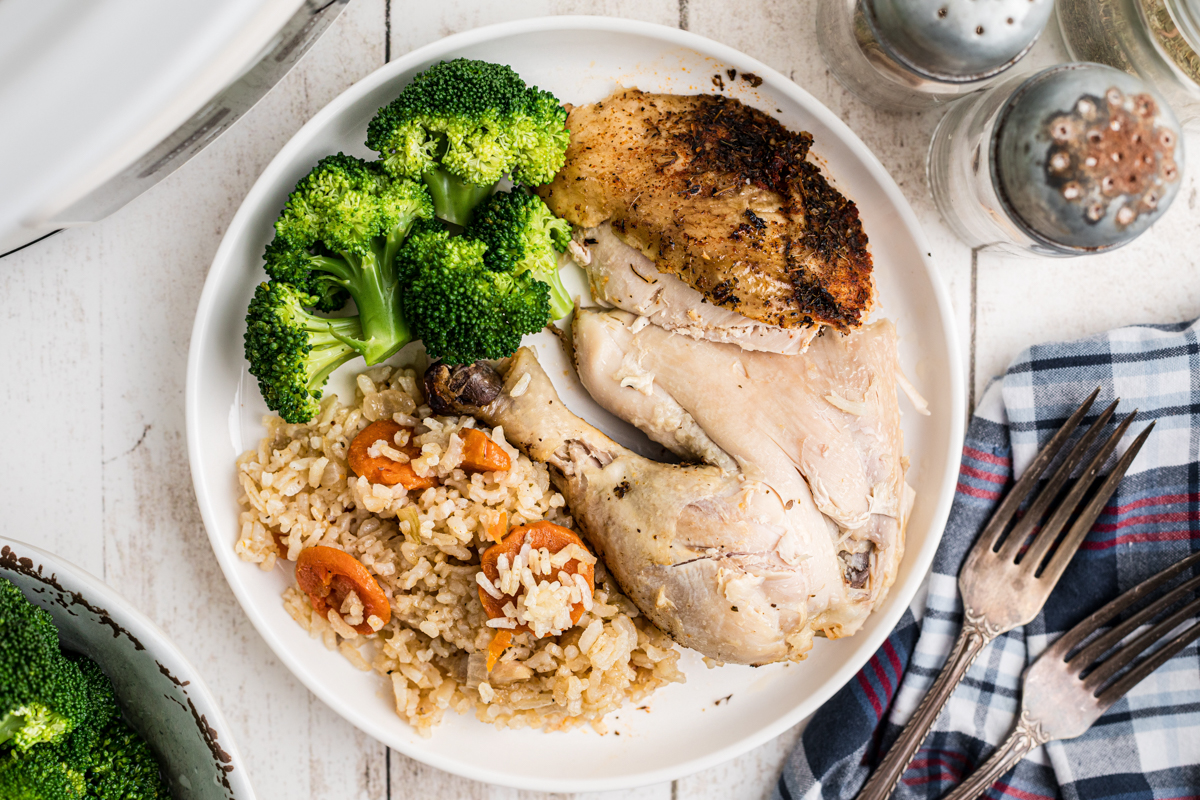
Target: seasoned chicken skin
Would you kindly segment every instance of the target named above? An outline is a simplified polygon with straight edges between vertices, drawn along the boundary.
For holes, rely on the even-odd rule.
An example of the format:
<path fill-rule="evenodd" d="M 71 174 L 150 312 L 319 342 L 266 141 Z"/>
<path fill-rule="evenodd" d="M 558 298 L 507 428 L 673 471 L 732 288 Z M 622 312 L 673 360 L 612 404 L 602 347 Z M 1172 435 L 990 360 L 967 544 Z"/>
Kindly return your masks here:
<path fill-rule="evenodd" d="M 814 629 L 832 636 L 850 633 L 857 623 L 842 616 L 852 601 L 833 548 L 837 530 L 805 495 L 787 503 L 773 487 L 730 466 L 660 464 L 622 447 L 568 410 L 531 351 L 523 348 L 511 360 L 493 399 L 480 406 L 463 401 L 468 390 L 453 398 L 429 388 L 434 408 L 451 408 L 503 427 L 505 438 L 535 459 L 548 464 L 577 524 L 625 592 L 650 619 L 680 643 L 721 661 L 756 665 L 803 657 L 811 647 Z M 491 369 L 480 364 L 452 369 Z M 455 386 L 453 376 L 441 385 Z"/>
<path fill-rule="evenodd" d="M 594 228 L 607 220 L 626 243 L 640 250 L 662 272 L 674 275 L 715 305 L 769 325 L 793 329 L 826 324 L 844 332 L 861 325 L 873 301 L 872 264 L 856 205 L 832 188 L 807 155 L 813 137 L 788 130 L 775 119 L 734 99 L 713 95 L 665 95 L 624 88 L 602 102 L 573 108 L 567 118 L 571 136 L 565 165 L 552 183 L 537 189 L 553 211 L 579 227 Z"/>
<path fill-rule="evenodd" d="M 897 396 L 897 336 L 891 321 L 880 320 L 849 336 L 823 335 L 801 356 L 744 351 L 736 346 L 689 339 L 648 324 L 625 312 L 577 309 L 573 326 L 576 367 L 583 385 L 600 405 L 682 457 L 724 467 L 766 485 L 789 507 L 819 509 L 818 519 L 806 519 L 812 538 L 830 533 L 844 592 L 822 614 L 814 613 L 820 627 L 844 636 L 855 632 L 894 582 L 904 548 L 904 530 L 913 495 L 904 480 L 903 442 Z"/>

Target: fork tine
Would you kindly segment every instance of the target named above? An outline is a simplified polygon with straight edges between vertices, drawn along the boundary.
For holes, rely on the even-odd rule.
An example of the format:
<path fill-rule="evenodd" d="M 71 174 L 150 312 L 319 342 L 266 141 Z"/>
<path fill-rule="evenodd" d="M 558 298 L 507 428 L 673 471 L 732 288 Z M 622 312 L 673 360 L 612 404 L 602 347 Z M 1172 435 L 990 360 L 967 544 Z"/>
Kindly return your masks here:
<path fill-rule="evenodd" d="M 1128 608 L 1140 601 L 1179 574 L 1200 563 L 1200 551 L 1174 564 L 1130 589 L 1086 618 L 1052 644 L 1047 652 L 1057 652 L 1060 659 L 1065 660 L 1067 655 L 1077 647 L 1089 636 L 1099 628 Z"/>
<path fill-rule="evenodd" d="M 1058 469 L 1053 473 L 1025 513 L 1024 517 L 1014 527 L 998 552 L 1001 560 L 1010 562 L 1015 561 L 1028 535 L 1041 520 L 1051 502 L 1055 499 L 1074 470 L 1087 454 L 1099 433 L 1106 426 L 1113 415 L 1119 402 L 1119 398 L 1103 411 L 1064 458 Z"/>
<path fill-rule="evenodd" d="M 1100 446 L 1082 471 L 1078 479 L 1033 540 L 1021 560 L 1022 568 L 1036 574 L 1047 554 L 1087 493 L 1100 480 L 1098 476 L 1106 461 L 1124 436 L 1137 413 L 1136 409 L 1122 421 L 1113 433 Z M 1089 433 L 1098 428 L 1101 424 L 1099 419 L 1096 425 Z M 1068 465 L 1064 463 L 1061 473 L 1066 471 Z"/>
<path fill-rule="evenodd" d="M 1121 481 L 1155 426 L 1153 420 L 1130 445 L 1087 505 L 1081 512 L 1057 549 L 1046 564 L 1038 579 L 1048 581 L 1051 586 L 1055 585 L 1078 548 Z M 1123 433 L 1124 426 L 1113 435 L 1117 438 Z M 1102 460 L 1096 466 L 1097 470 L 1102 464 Z M 1104 458 L 1112 451 L 1110 447 Z M 1132 413 L 1126 423 L 1133 418 Z M 1115 439 L 1111 442 L 1115 448 Z"/>
<path fill-rule="evenodd" d="M 1194 577 L 1136 613 L 1098 638 L 1069 660 L 1070 665 L 1080 671 L 1096 661 L 1141 625 L 1177 603 L 1200 585 L 1200 577 Z"/>
<path fill-rule="evenodd" d="M 1083 687 L 1094 693 L 1108 680 L 1153 644 L 1176 628 L 1182 623 L 1200 611 L 1200 597 L 1132 640 L 1103 663 L 1084 679 Z M 1193 639 L 1200 634 L 1200 626 L 1194 625 L 1171 642 L 1168 647 L 1178 645 L 1177 649 L 1157 662 L 1147 670 L 1146 666 L 1162 655 L 1162 649 L 1102 693 L 1106 695 L 1119 687 L 1124 686 L 1112 699 L 1116 699 Z M 1132 683 L 1127 681 L 1137 673 Z"/>
<path fill-rule="evenodd" d="M 1137 666 L 1096 697 L 1097 703 L 1106 708 L 1128 692 L 1137 684 L 1193 641 L 1200 637 L 1200 622 L 1197 622 L 1177 636 L 1153 655 Z"/>
<path fill-rule="evenodd" d="M 1085 400 L 1039 452 L 1018 481 L 1014 485 L 996 510 L 978 540 L 980 546 L 986 544 L 988 550 L 995 549 L 1009 523 L 1015 515 L 1019 507 L 1035 487 L 1040 476 L 1066 443 L 1080 422 L 1091 408 L 1101 389 L 1099 385 Z"/>

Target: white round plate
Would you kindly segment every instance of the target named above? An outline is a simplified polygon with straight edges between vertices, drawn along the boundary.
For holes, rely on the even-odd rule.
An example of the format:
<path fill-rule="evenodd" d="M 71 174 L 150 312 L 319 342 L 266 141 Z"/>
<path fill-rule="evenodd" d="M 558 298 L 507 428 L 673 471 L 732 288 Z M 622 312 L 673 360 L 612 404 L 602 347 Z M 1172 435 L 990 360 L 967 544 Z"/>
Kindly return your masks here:
<path fill-rule="evenodd" d="M 196 493 L 215 554 L 246 613 L 277 655 L 307 687 L 358 728 L 411 757 L 469 778 L 523 788 L 564 792 L 607 790 L 664 781 L 719 763 L 763 743 L 809 715 L 852 677 L 877 649 L 913 597 L 929 566 L 948 513 L 959 461 L 964 410 L 961 368 L 949 302 L 929 260 L 918 222 L 893 180 L 850 129 L 806 92 L 766 65 L 708 39 L 662 26 L 609 18 L 555 17 L 492 26 L 452 36 L 395 60 L 344 92 L 306 124 L 272 161 L 243 202 L 218 250 L 200 302 L 191 345 L 187 381 L 188 444 Z M 927 399 L 933 416 L 904 415 L 905 442 L 917 497 L 908 530 L 908 551 L 891 594 L 856 637 L 837 641 L 819 640 L 803 664 L 706 669 L 695 652 L 684 652 L 687 685 L 672 685 L 654 695 L 647 710 L 629 708 L 610 715 L 608 736 L 587 729 L 555 734 L 500 730 L 452 713 L 430 739 L 423 739 L 395 714 L 388 687 L 378 675 L 356 671 L 340 656 L 313 640 L 284 612 L 280 595 L 291 579 L 282 568 L 266 574 L 234 555 L 238 513 L 234 460 L 257 442 L 265 409 L 242 355 L 243 314 L 255 285 L 264 279 L 260 258 L 288 192 L 321 156 L 340 151 L 373 158 L 363 144 L 368 120 L 421 70 L 438 61 L 462 56 L 511 64 L 523 78 L 574 104 L 600 100 L 620 85 L 677 93 L 713 92 L 713 75 L 731 68 L 763 78 L 757 89 L 742 80 L 725 82 L 726 92 L 777 116 L 787 126 L 814 134 L 814 152 L 834 184 L 858 204 L 873 250 L 881 306 L 876 313 L 898 323 L 903 369 Z M 531 338 L 569 407 L 622 442 L 637 445 L 636 433 L 601 410 L 578 385 L 550 333 Z M 580 275 L 570 275 L 568 289 L 583 290 Z"/>

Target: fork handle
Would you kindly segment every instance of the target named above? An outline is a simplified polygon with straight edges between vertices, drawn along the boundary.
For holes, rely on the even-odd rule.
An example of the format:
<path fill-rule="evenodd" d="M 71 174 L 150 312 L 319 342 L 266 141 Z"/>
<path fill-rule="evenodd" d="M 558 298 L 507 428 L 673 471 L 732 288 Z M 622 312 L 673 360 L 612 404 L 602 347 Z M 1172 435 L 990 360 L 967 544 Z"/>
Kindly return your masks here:
<path fill-rule="evenodd" d="M 1030 717 L 1027 711 L 1022 710 L 1021 716 L 1016 727 L 1005 742 L 991 755 L 987 761 L 961 784 L 941 799 L 944 800 L 974 800 L 982 795 L 995 781 L 1003 776 L 1013 768 L 1032 750 L 1054 737 L 1046 734 L 1038 721 Z"/>
<path fill-rule="evenodd" d="M 933 686 L 923 699 L 897 739 L 857 796 L 856 800 L 885 800 L 890 796 L 951 695 L 985 645 L 1001 633 L 1000 629 L 986 621 L 982 615 L 976 615 L 964 608 L 964 623 L 957 640 Z"/>

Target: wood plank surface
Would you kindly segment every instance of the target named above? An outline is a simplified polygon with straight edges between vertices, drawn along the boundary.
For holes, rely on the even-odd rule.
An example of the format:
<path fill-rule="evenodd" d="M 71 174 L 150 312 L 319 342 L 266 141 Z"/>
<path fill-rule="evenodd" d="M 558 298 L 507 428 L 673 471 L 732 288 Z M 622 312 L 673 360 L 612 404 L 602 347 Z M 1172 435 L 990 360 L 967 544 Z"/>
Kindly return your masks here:
<path fill-rule="evenodd" d="M 160 624 L 203 673 L 224 709 L 262 799 L 377 800 L 412 797 L 534 800 L 550 796 L 475 783 L 414 762 L 360 733 L 308 693 L 275 657 L 244 617 L 213 558 L 192 492 L 184 430 L 184 368 L 194 312 L 209 264 L 229 221 L 259 173 L 299 127 L 345 88 L 393 58 L 446 35 L 485 24 L 545 14 L 598 14 L 630 17 L 688 29 L 745 51 L 792 78 L 849 124 L 889 170 L 916 211 L 929 239 L 931 255 L 950 293 L 963 345 L 962 361 L 974 395 L 1022 348 L 1040 340 L 1083 335 L 1127 322 L 1180 320 L 1200 315 L 1200 245 L 1196 170 L 1189 169 L 1180 199 L 1150 234 L 1118 252 L 1084 260 L 1022 259 L 971 250 L 954 238 L 933 207 L 924 177 L 925 151 L 940 112 L 896 114 L 874 110 L 851 96 L 830 74 L 817 52 L 812 17 L 818 0 L 544 0 L 411 2 L 407 0 L 354 0 L 338 22 L 278 87 L 203 154 L 110 218 L 86 228 L 70 230 L 0 261 L 1 327 L 9 376 L 0 395 L 8 420 L 6 458 L 0 460 L 5 532 L 49 548 L 102 577 Z M 575 795 L 578 799 L 706 800 L 767 797 L 800 732 L 800 725 L 772 742 L 699 774 L 630 792 Z M 1025 66 L 1053 63 L 1065 55 L 1056 31 L 1050 30 Z"/>

